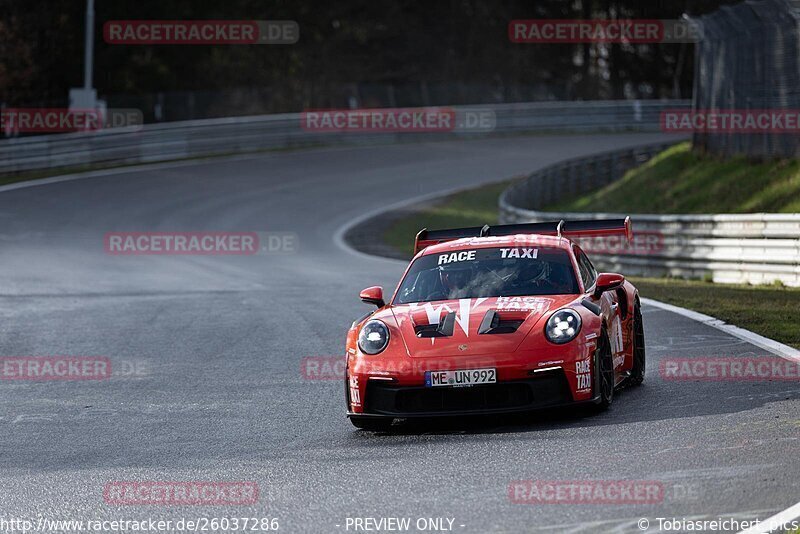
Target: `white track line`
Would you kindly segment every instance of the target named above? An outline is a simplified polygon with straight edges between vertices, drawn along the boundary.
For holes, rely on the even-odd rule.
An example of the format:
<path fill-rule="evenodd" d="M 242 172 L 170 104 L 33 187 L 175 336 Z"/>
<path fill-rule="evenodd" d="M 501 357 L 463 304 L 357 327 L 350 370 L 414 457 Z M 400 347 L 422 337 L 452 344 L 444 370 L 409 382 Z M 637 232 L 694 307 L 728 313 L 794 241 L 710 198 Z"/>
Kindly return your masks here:
<path fill-rule="evenodd" d="M 134 164 L 125 166 L 66 174 L 38 179 L 22 181 L 0 186 L 0 193 L 10 191 L 46 185 L 92 178 L 98 178 L 122 174 L 174 168 L 215 160 L 228 161 L 251 159 L 259 154 L 238 154 L 240 155 L 200 158 L 195 158 L 145 164 Z"/>
<path fill-rule="evenodd" d="M 680 315 L 720 330 L 790 361 L 795 362 L 800 362 L 800 351 L 791 347 L 742 328 L 728 324 L 716 318 L 697 312 L 651 299 L 647 298 L 641 298 L 642 303 Z"/>
<path fill-rule="evenodd" d="M 800 503 L 798 503 L 754 526 L 738 534 L 781 534 L 794 531 L 800 528 Z"/>
<path fill-rule="evenodd" d="M 352 146 L 328 146 L 324 147 L 299 147 L 285 151 L 259 151 L 217 156 L 190 157 L 168 161 L 148 163 L 138 163 L 108 168 L 77 172 L 38 179 L 26 180 L 0 186 L 0 193 L 9 191 L 57 183 L 93 178 L 99 178 L 122 174 L 168 169 L 195 165 L 206 162 L 232 162 L 267 157 L 277 154 L 299 152 L 306 150 L 322 151 L 326 152 L 359 148 Z"/>
<path fill-rule="evenodd" d="M 371 255 L 360 251 L 350 246 L 344 238 L 345 234 L 352 228 L 359 224 L 383 213 L 399 210 L 410 206 L 439 198 L 443 198 L 464 191 L 506 181 L 513 178 L 496 179 L 488 182 L 466 186 L 462 185 L 451 188 L 413 197 L 365 212 L 347 222 L 338 228 L 335 233 L 333 239 L 338 248 L 348 253 L 356 255 L 368 260 L 380 260 L 392 262 L 403 262 L 407 264 L 409 261 Z"/>

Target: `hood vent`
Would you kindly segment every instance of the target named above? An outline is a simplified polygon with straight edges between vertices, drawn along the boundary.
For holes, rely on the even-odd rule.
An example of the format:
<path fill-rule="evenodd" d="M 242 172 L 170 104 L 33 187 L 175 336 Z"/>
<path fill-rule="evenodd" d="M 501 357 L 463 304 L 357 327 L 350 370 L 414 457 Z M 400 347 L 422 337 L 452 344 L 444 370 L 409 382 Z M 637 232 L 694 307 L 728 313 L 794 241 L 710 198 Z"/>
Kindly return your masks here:
<path fill-rule="evenodd" d="M 414 327 L 415 333 L 418 338 L 449 337 L 453 335 L 455 325 L 456 313 L 454 312 L 450 312 L 445 315 L 441 321 L 437 324 L 415 325 Z"/>
<path fill-rule="evenodd" d="M 479 334 L 507 334 L 516 332 L 519 327 L 524 321 L 524 319 L 508 318 L 504 319 L 498 314 L 496 310 L 488 310 L 482 321 L 478 331 Z"/>

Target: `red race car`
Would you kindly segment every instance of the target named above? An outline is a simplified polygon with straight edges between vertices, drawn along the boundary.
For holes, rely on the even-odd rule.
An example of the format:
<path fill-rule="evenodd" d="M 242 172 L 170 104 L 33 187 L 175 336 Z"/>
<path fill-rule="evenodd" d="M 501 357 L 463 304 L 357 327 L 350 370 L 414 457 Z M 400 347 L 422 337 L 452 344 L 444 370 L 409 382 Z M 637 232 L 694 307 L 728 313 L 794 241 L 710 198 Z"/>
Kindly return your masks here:
<path fill-rule="evenodd" d="M 591 402 L 602 410 L 612 403 L 615 388 L 642 383 L 645 372 L 645 344 L 638 290 L 620 274 L 597 273 L 588 257 L 571 238 L 617 235 L 632 239 L 630 218 L 615 220 L 566 221 L 430 231 L 422 230 L 417 236 L 414 256 L 388 305 L 379 286 L 362 290 L 360 299 L 379 308 L 351 325 L 346 341 L 346 413 L 355 427 L 371 430 L 387 429 L 395 418 L 504 413 Z"/>

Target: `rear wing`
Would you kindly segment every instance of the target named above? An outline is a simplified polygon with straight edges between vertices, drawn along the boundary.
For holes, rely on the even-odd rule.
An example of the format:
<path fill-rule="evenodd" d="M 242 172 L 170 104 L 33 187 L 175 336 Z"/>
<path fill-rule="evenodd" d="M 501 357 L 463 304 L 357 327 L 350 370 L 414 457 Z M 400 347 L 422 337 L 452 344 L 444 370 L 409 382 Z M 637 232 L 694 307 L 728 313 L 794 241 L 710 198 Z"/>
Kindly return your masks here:
<path fill-rule="evenodd" d="M 429 246 L 462 238 L 514 235 L 518 234 L 551 235 L 568 238 L 619 235 L 623 235 L 629 243 L 633 236 L 633 231 L 630 216 L 623 219 L 601 219 L 593 220 L 557 221 L 489 226 L 454 229 L 432 230 L 423 229 L 416 235 L 414 254 Z"/>

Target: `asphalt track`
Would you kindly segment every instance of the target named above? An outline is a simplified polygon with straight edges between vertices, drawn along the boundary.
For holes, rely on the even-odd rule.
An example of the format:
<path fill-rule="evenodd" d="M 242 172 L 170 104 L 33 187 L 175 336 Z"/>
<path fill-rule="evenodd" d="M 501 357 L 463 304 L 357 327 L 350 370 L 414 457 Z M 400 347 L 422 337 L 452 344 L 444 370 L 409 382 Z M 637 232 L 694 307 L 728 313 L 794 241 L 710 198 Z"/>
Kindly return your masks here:
<path fill-rule="evenodd" d="M 104 355 L 116 370 L 137 363 L 138 371 L 99 381 L 0 381 L 1 518 L 112 519 L 227 517 L 278 517 L 283 532 L 346 532 L 347 517 L 403 517 L 418 518 L 451 518 L 456 532 L 584 531 L 589 532 L 638 532 L 637 519 L 648 516 L 655 532 L 658 517 L 766 517 L 795 503 L 800 488 L 798 382 L 678 382 L 661 380 L 656 367 L 661 357 L 762 356 L 763 350 L 678 315 L 648 307 L 644 309 L 649 361 L 645 385 L 619 394 L 611 411 L 597 416 L 571 411 L 512 418 L 412 425 L 390 435 L 356 431 L 345 418 L 341 382 L 304 380 L 299 369 L 303 357 L 342 354 L 346 328 L 367 309 L 356 297 L 360 288 L 377 283 L 393 289 L 404 265 L 400 262 L 366 258 L 343 248 L 333 239 L 338 229 L 365 212 L 418 195 L 509 177 L 569 157 L 657 140 L 655 135 L 618 135 L 537 137 L 296 151 L 110 172 L 103 176 L 0 192 L 0 356 Z M 292 231 L 300 244 L 295 253 L 248 256 L 109 256 L 103 250 L 103 235 L 110 231 L 198 231 Z M 628 479 L 661 481 L 666 489 L 663 501 L 652 505 L 522 505 L 509 502 L 508 483 L 525 479 L 552 480 Z M 255 481 L 261 490 L 257 506 L 108 505 L 102 500 L 105 483 L 117 481 Z"/>

